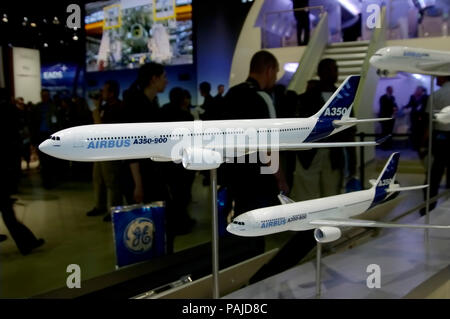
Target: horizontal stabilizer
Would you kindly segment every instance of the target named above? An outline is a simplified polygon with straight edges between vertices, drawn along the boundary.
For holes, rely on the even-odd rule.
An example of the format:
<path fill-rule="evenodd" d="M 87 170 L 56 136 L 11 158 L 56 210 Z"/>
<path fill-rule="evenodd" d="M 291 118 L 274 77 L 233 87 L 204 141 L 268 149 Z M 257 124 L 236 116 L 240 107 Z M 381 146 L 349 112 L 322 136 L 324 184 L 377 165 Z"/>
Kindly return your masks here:
<path fill-rule="evenodd" d="M 389 193 L 394 192 L 406 191 L 415 190 L 426 188 L 429 186 L 427 185 L 423 185 L 407 187 L 399 187 L 398 184 L 394 184 L 396 185 L 392 185 L 385 191 Z"/>
<path fill-rule="evenodd" d="M 388 228 L 410 228 L 427 229 L 425 228 L 432 229 L 450 229 L 450 225 L 437 225 L 415 224 L 402 224 L 386 222 L 380 222 L 367 220 L 349 219 L 327 219 L 325 220 L 314 220 L 309 223 L 312 225 L 318 226 L 351 227 L 365 227 Z"/>
<path fill-rule="evenodd" d="M 338 126 L 353 125 L 357 124 L 368 123 L 384 121 L 393 120 L 393 118 L 383 118 L 365 119 L 361 119 L 349 118 L 347 119 L 339 120 L 335 120 L 333 121 L 333 125 Z"/>
<path fill-rule="evenodd" d="M 280 194 L 279 193 L 278 198 L 281 203 L 281 204 L 285 205 L 286 204 L 295 203 L 295 201 L 284 195 Z"/>

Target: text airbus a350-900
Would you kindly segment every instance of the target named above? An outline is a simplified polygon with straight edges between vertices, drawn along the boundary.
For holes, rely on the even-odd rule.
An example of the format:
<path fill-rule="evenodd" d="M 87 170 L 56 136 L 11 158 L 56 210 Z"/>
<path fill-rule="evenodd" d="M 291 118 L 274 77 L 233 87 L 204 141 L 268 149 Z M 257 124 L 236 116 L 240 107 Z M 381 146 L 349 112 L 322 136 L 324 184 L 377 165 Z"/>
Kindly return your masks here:
<path fill-rule="evenodd" d="M 378 142 L 317 143 L 317 141 L 348 128 L 358 123 L 379 121 L 388 119 L 371 119 L 359 120 L 349 117 L 359 82 L 360 76 L 349 76 L 321 109 L 314 115 L 308 118 L 267 119 L 245 120 L 201 121 L 154 123 L 99 124 L 74 127 L 57 132 L 39 146 L 40 150 L 49 155 L 62 159 L 76 161 L 102 161 L 149 158 L 156 161 L 181 161 L 185 169 L 198 170 L 215 169 L 225 162 L 229 162 L 240 156 L 268 150 L 298 150 L 327 147 L 375 146 Z"/>

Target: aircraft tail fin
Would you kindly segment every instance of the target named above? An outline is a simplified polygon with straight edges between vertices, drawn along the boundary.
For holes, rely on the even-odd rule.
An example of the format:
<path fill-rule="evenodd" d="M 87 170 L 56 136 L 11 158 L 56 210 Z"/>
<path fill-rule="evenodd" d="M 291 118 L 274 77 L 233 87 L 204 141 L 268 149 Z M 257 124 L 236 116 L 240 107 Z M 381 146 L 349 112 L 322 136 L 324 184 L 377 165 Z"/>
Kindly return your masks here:
<path fill-rule="evenodd" d="M 381 190 L 386 191 L 394 182 L 394 178 L 396 174 L 399 160 L 400 156 L 400 153 L 396 152 L 390 156 L 390 157 L 375 183 L 373 185 L 377 190 Z"/>
<path fill-rule="evenodd" d="M 360 80 L 360 76 L 354 75 L 347 77 L 341 85 L 328 100 L 322 108 L 321 108 L 316 114 L 312 115 L 320 120 L 340 120 L 343 118 L 349 118 Z"/>

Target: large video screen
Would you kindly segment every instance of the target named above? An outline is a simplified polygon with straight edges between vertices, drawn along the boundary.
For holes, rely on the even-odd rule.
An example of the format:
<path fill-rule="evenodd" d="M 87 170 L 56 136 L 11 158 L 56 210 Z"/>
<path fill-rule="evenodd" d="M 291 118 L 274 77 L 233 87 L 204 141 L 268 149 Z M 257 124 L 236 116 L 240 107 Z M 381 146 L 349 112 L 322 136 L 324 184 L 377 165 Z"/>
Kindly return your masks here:
<path fill-rule="evenodd" d="M 85 23 L 87 48 L 86 49 L 86 66 L 87 72 L 110 70 L 131 69 L 138 68 L 143 64 L 149 62 L 157 62 L 166 65 L 193 64 L 192 13 L 191 0 L 113 0 L 96 2 L 86 4 L 86 12 Z"/>

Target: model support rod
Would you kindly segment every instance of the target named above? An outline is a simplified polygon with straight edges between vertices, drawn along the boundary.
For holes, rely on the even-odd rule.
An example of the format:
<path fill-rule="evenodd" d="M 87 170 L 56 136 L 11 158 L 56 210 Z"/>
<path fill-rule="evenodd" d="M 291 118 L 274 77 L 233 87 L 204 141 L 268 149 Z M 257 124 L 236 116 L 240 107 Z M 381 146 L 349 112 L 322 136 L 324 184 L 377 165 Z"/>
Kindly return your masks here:
<path fill-rule="evenodd" d="M 317 241 L 316 265 L 316 298 L 320 298 L 321 294 L 321 243 Z"/>
<path fill-rule="evenodd" d="M 213 298 L 217 300 L 220 296 L 219 289 L 219 253 L 218 240 L 219 242 L 218 233 L 218 217 L 217 194 L 217 171 L 218 170 L 214 169 L 210 171 L 212 202 L 212 268 L 213 290 Z"/>
<path fill-rule="evenodd" d="M 429 100 L 430 108 L 429 113 L 428 148 L 428 152 L 427 185 L 431 185 L 431 178 L 432 156 L 432 145 L 433 123 L 433 117 L 434 101 L 433 96 L 434 88 L 435 76 L 431 76 L 431 84 Z M 430 203 L 430 186 L 426 189 L 426 215 L 425 220 L 428 225 L 430 222 L 430 217 L 429 213 Z M 427 228 L 425 232 L 426 237 L 426 241 L 428 241 L 428 236 L 429 232 Z"/>

